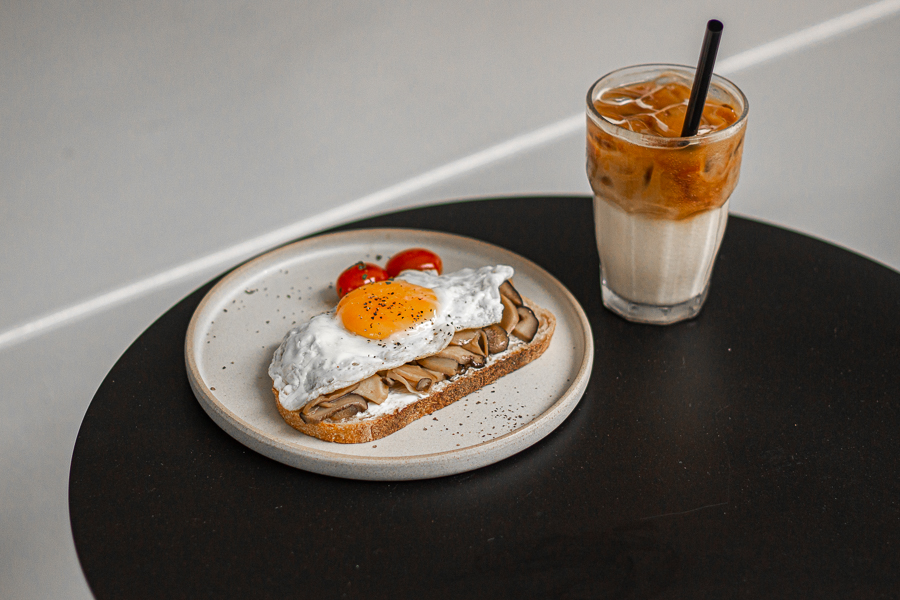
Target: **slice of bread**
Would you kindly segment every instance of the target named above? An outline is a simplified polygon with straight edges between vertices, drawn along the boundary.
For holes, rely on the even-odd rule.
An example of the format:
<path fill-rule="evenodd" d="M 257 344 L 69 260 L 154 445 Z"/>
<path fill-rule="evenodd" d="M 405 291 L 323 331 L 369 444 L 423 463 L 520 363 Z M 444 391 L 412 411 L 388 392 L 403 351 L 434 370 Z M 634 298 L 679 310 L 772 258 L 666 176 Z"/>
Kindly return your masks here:
<path fill-rule="evenodd" d="M 397 431 L 418 419 L 447 406 L 537 359 L 548 348 L 556 326 L 556 319 L 552 313 L 537 306 L 527 298 L 523 298 L 525 305 L 532 309 L 539 322 L 539 328 L 531 342 L 517 345 L 504 352 L 491 356 L 492 360 L 482 368 L 471 368 L 450 380 L 440 383 L 437 390 L 390 414 L 380 415 L 361 419 L 352 417 L 343 421 L 307 424 L 301 417 L 299 409 L 293 411 L 285 409 L 278 400 L 278 391 L 273 388 L 277 407 L 281 415 L 288 424 L 306 434 L 326 441 L 340 443 L 362 443 L 380 439 Z"/>

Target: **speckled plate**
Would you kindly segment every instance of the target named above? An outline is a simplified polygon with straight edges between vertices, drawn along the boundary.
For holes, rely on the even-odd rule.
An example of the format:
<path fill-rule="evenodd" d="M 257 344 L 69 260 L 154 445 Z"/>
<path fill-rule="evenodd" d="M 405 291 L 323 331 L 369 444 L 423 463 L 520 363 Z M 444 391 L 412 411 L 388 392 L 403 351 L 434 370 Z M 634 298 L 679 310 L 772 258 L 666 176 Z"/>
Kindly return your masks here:
<path fill-rule="evenodd" d="M 587 386 L 593 362 L 593 341 L 589 323 L 579 303 L 559 281 L 536 264 L 503 248 L 461 236 L 421 230 L 371 229 L 319 236 L 275 250 L 240 267 L 220 281 L 200 303 L 189 325 L 185 349 L 188 378 L 200 405 L 220 427 L 245 446 L 285 464 L 313 472 L 352 479 L 379 480 L 405 480 L 431 478 L 461 473 L 500 461 L 542 440 L 572 412 Z M 442 256 L 445 272 L 491 264 L 506 264 L 515 268 L 515 285 L 521 293 L 555 314 L 558 323 L 550 347 L 540 358 L 521 369 L 388 437 L 364 444 L 334 444 L 306 436 L 285 423 L 277 411 L 267 370 L 273 353 L 291 326 L 333 308 L 338 300 L 333 282 L 343 269 L 360 260 L 384 264 L 392 254 L 412 246 L 428 247 Z"/>

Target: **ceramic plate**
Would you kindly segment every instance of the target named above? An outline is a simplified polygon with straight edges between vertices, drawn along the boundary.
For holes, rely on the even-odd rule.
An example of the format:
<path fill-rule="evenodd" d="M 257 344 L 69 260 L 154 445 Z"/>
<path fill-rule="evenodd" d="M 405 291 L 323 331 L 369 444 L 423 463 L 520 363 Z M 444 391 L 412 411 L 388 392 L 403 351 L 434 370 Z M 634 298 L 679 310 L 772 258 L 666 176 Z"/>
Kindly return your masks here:
<path fill-rule="evenodd" d="M 247 447 L 285 464 L 313 472 L 352 479 L 403 480 L 438 477 L 464 472 L 497 462 L 531 446 L 555 429 L 573 410 L 587 386 L 593 362 L 593 345 L 589 322 L 577 301 L 559 281 L 535 263 L 502 248 L 469 238 L 423 230 L 371 229 L 325 235 L 297 242 L 254 259 L 223 278 L 200 303 L 190 323 L 186 339 L 186 364 L 191 386 L 202 407 L 221 428 Z M 515 269 L 514 281 L 519 292 L 555 314 L 558 323 L 549 348 L 538 360 L 441 410 L 416 421 L 391 436 L 363 444 L 335 444 L 308 437 L 286 424 L 277 411 L 267 370 L 274 351 L 290 327 L 334 307 L 339 300 L 333 284 L 340 271 L 361 260 L 384 265 L 392 254 L 413 246 L 427 247 L 442 256 L 445 272 L 491 264 L 507 264 Z"/>

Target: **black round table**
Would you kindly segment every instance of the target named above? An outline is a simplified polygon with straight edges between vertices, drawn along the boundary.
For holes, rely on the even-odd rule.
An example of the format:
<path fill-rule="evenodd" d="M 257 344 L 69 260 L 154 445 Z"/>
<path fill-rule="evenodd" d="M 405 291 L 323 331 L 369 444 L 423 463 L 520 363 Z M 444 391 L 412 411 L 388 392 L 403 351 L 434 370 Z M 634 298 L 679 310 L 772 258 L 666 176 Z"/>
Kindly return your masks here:
<path fill-rule="evenodd" d="M 900 578 L 900 274 L 828 243 L 739 217 L 730 220 L 706 305 L 698 319 L 668 327 L 631 324 L 601 307 L 590 198 L 578 197 L 528 197 L 454 203 L 380 216 L 340 228 L 401 227 L 441 230 L 482 239 L 520 253 L 550 271 L 573 292 L 590 318 L 597 353 L 590 385 L 574 413 L 546 439 L 518 455 L 480 470 L 441 479 L 396 483 L 342 480 L 296 470 L 248 450 L 217 427 L 193 397 L 185 372 L 183 346 L 189 318 L 212 282 L 178 303 L 136 340 L 110 372 L 91 403 L 78 435 L 70 473 L 70 514 L 76 548 L 89 585 L 97 598 L 640 598 L 897 598 Z"/>

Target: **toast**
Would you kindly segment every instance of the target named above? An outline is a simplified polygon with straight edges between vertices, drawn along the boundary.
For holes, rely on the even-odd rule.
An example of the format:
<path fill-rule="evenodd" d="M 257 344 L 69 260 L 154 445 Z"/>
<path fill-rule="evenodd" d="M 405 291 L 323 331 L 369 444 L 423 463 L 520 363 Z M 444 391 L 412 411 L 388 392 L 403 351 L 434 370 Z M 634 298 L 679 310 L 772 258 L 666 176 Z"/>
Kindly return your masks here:
<path fill-rule="evenodd" d="M 538 329 L 531 341 L 516 343 L 503 352 L 491 355 L 486 365 L 480 368 L 471 368 L 451 378 L 435 384 L 428 394 L 391 413 L 360 418 L 352 417 L 335 422 L 323 421 L 316 423 L 307 423 L 301 416 L 301 410 L 288 410 L 281 405 L 278 391 L 273 388 L 279 413 L 290 426 L 306 434 L 326 441 L 347 444 L 370 442 L 392 434 L 418 419 L 437 411 L 517 370 L 538 358 L 549 347 L 556 325 L 556 318 L 551 312 L 536 305 L 527 298 L 522 298 L 523 303 L 532 310 L 538 321 Z"/>

